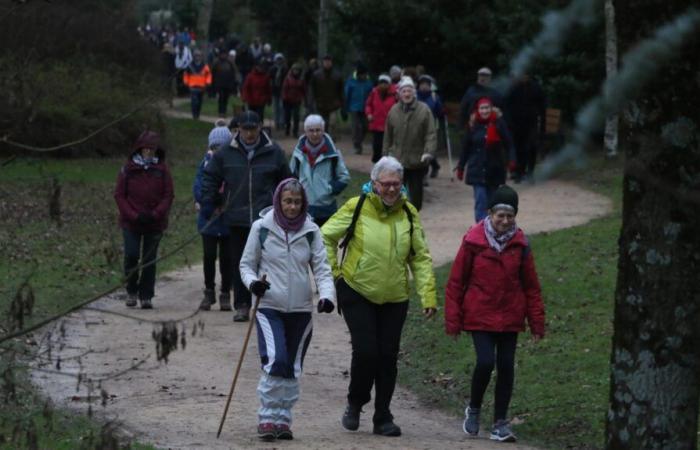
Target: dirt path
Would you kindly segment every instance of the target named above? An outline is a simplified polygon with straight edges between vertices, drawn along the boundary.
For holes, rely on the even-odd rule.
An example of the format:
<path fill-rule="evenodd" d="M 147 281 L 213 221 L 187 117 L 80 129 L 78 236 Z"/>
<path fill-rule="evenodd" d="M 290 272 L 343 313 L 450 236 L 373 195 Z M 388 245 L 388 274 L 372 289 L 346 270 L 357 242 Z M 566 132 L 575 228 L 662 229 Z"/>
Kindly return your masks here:
<path fill-rule="evenodd" d="M 404 389 L 398 388 L 391 407 L 404 433 L 401 438 L 381 438 L 371 434 L 371 405 L 362 417 L 360 432 L 345 432 L 338 423 L 345 404 L 350 353 L 349 335 L 339 315 L 314 315 L 314 336 L 306 359 L 301 398 L 294 410 L 295 441 L 262 444 L 255 436 L 257 400 L 255 391 L 259 374 L 256 341 L 252 339 L 226 425 L 220 439 L 216 440 L 216 432 L 247 325 L 232 323 L 230 313 L 212 311 L 199 314 L 187 324 L 187 349 L 173 352 L 168 365 L 156 363 L 154 355 L 140 368 L 103 385 L 111 397 L 106 408 L 95 405 L 95 411 L 104 417 L 122 422 L 124 430 L 144 442 L 150 442 L 159 447 L 183 449 L 195 448 L 384 449 L 480 449 L 503 448 L 484 437 L 469 440 L 461 430 L 461 419 L 421 406 L 414 395 Z M 109 373 L 128 368 L 136 361 L 154 353 L 152 326 L 117 316 L 90 311 L 83 311 L 72 315 L 66 321 L 66 346 L 62 352 L 63 358 L 90 350 L 98 351 L 82 358 L 82 364 L 92 374 Z M 607 213 L 611 206 L 607 199 L 564 182 L 552 181 L 539 185 L 518 187 L 522 203 L 519 224 L 529 233 L 573 226 Z M 451 261 L 461 236 L 473 220 L 471 189 L 458 182 L 449 182 L 446 160 L 441 162 L 444 168 L 439 178 L 430 181 L 425 205 L 421 214 L 436 266 Z M 154 311 L 129 311 L 146 319 L 162 320 L 186 316 L 199 304 L 202 285 L 201 265 L 163 275 L 157 283 Z M 35 373 L 33 378 L 58 405 L 84 410 L 85 387 L 76 392 L 75 379 Z M 345 155 L 350 168 L 367 172 L 370 166 L 369 155 Z M 97 302 L 95 307 L 127 313 L 121 301 L 109 296 Z M 191 328 L 200 319 L 205 326 L 203 333 L 190 337 Z M 65 360 L 62 371 L 78 373 L 77 362 Z M 281 144 L 287 151 L 292 148 L 292 140 L 282 140 Z M 351 147 L 341 139 L 339 143 L 342 149 Z M 528 448 L 517 444 L 512 449 Z"/>

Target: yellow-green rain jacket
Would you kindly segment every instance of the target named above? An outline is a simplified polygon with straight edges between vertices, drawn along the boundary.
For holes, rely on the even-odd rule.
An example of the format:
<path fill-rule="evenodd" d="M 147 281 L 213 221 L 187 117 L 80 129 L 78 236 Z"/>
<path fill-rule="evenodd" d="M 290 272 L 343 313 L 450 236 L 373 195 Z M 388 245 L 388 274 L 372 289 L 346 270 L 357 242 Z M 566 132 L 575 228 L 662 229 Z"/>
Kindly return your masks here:
<path fill-rule="evenodd" d="M 342 276 L 349 286 L 371 302 L 379 304 L 406 301 L 409 296 L 409 268 L 413 275 L 423 308 L 436 308 L 436 284 L 432 266 L 432 259 L 428 250 L 418 211 L 406 199 L 404 194 L 393 206 L 387 208 L 376 193 L 368 193 L 357 221 L 353 237 L 350 241 L 344 262 L 340 268 L 338 246 L 351 222 L 359 197 L 348 200 L 324 225 L 321 230 L 335 279 Z M 402 206 L 405 202 L 413 216 L 413 245 L 414 255 L 410 257 L 410 223 L 407 215 Z"/>

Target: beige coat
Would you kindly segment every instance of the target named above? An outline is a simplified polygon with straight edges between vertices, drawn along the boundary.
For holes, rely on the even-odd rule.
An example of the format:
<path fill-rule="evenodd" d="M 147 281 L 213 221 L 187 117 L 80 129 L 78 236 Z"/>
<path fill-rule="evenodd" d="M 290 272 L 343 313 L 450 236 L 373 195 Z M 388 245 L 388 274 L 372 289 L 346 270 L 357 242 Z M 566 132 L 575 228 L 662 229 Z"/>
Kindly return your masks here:
<path fill-rule="evenodd" d="M 422 155 L 426 153 L 435 156 L 437 141 L 434 119 L 430 108 L 422 102 L 415 100 L 406 110 L 401 102 L 395 104 L 390 110 L 387 118 L 383 143 L 383 154 L 396 157 L 406 169 L 415 169 L 424 167 L 428 164 L 421 162 Z"/>

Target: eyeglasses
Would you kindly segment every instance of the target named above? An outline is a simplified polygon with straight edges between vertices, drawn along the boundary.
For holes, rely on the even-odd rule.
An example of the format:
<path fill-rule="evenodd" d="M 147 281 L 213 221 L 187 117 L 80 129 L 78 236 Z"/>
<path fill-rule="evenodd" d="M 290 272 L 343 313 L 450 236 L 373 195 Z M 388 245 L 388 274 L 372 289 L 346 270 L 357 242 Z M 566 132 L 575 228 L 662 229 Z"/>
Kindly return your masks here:
<path fill-rule="evenodd" d="M 378 181 L 377 179 L 376 183 L 378 183 L 383 189 L 387 189 L 391 188 L 398 189 L 402 186 L 402 182 L 386 182 Z"/>
<path fill-rule="evenodd" d="M 312 128 L 314 129 L 310 129 L 306 130 L 307 132 L 312 133 L 322 133 L 323 131 L 323 129 L 321 128 Z"/>

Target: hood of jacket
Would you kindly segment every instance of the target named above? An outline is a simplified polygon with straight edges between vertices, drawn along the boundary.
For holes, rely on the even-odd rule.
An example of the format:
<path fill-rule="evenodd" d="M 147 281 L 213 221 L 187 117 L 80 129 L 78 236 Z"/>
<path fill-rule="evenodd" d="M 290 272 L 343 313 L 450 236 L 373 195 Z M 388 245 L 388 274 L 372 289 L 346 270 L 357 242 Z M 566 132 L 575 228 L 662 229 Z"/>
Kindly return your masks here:
<path fill-rule="evenodd" d="M 137 138 L 130 151 L 129 156 L 130 157 L 144 148 L 151 148 L 156 150 L 155 154 L 161 163 L 165 158 L 165 150 L 162 146 L 160 136 L 157 132 L 146 130 Z"/>

